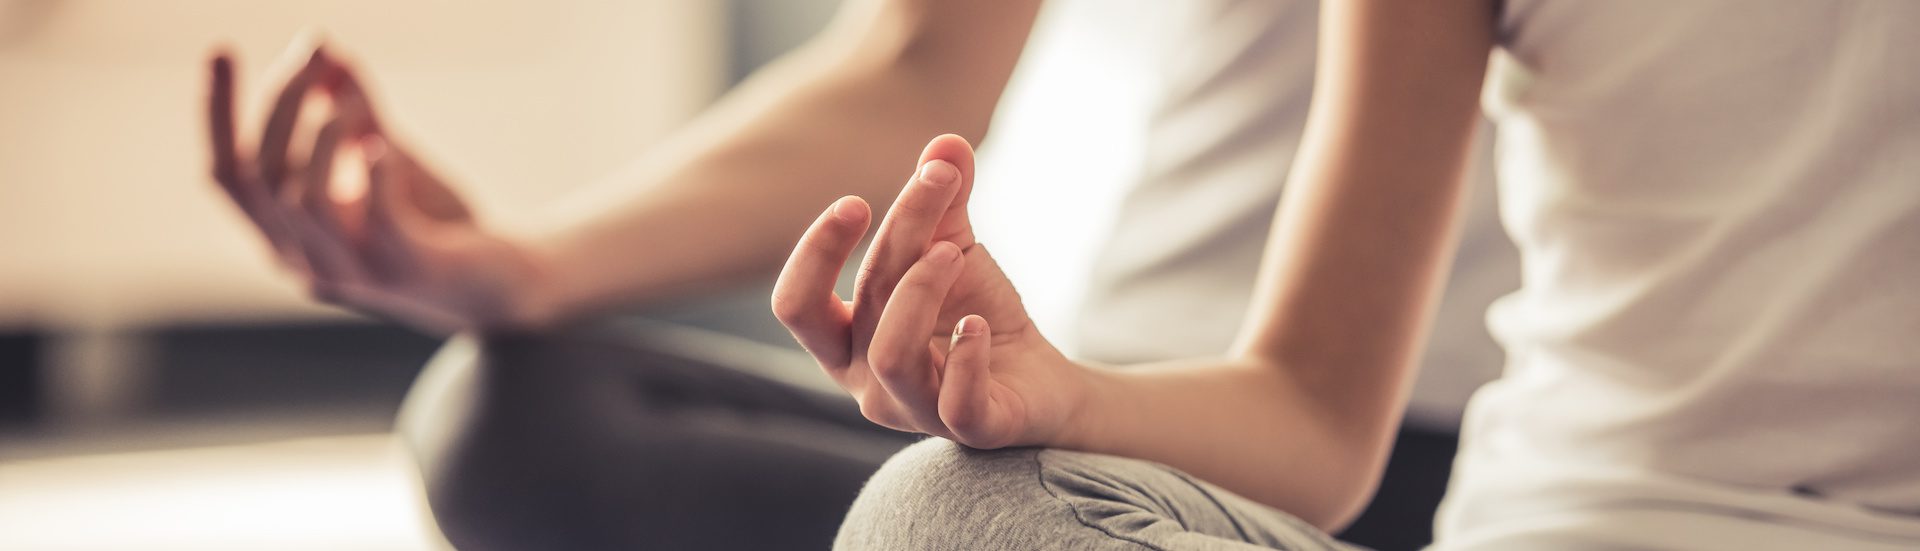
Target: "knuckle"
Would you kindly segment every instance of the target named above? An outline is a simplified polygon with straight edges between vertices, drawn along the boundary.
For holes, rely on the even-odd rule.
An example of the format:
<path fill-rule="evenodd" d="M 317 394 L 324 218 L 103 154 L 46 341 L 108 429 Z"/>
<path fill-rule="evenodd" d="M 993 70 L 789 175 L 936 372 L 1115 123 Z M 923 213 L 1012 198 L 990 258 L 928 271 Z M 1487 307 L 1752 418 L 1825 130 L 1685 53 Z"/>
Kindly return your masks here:
<path fill-rule="evenodd" d="M 930 193 L 916 193 L 911 188 L 908 192 L 903 194 L 897 202 L 896 208 L 900 214 L 918 217 L 931 216 L 940 213 L 944 208 L 939 198 Z"/>
<path fill-rule="evenodd" d="M 892 350 L 887 346 L 877 343 L 869 346 L 868 357 L 868 366 L 875 376 L 882 379 L 893 379 L 897 377 L 901 368 L 900 363 L 893 359 Z"/>
<path fill-rule="evenodd" d="M 984 427 L 980 421 L 979 417 L 963 411 L 957 411 L 953 408 L 941 408 L 940 416 L 943 423 L 954 436 L 954 440 L 970 447 L 981 447 L 985 444 L 983 431 Z"/>
<path fill-rule="evenodd" d="M 873 392 L 868 392 L 866 396 L 858 400 L 862 416 L 876 424 L 898 430 L 907 430 L 911 428 L 900 422 L 896 412 L 889 402 L 889 397 L 883 396 L 873 396 Z"/>
<path fill-rule="evenodd" d="M 771 309 L 774 317 L 784 325 L 791 327 L 800 323 L 806 316 L 808 309 L 804 303 L 796 298 L 776 289 L 771 299 Z"/>

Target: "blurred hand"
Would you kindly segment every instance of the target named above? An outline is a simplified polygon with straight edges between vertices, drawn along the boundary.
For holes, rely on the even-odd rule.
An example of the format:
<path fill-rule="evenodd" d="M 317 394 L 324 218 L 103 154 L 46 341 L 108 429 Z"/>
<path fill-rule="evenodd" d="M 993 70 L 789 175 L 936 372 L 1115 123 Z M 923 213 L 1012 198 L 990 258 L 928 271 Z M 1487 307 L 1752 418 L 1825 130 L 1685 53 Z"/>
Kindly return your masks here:
<path fill-rule="evenodd" d="M 258 140 L 250 150 L 236 141 L 233 60 L 226 52 L 212 58 L 209 120 L 215 179 L 271 244 L 283 266 L 305 279 L 314 298 L 438 333 L 483 326 L 518 326 L 538 323 L 548 317 L 536 299 L 541 270 L 525 248 L 480 226 L 462 199 L 383 129 L 367 94 L 351 67 L 317 46 L 295 46 Z M 323 107 L 325 117 L 301 117 Z M 315 125 L 302 121 L 316 118 L 325 122 Z"/>
<path fill-rule="evenodd" d="M 826 210 L 803 236 L 777 282 L 773 296 L 774 313 L 837 382 L 857 399 L 866 418 L 893 429 L 937 435 L 976 448 L 1050 444 L 1071 421 L 1084 395 L 1086 369 L 1068 360 L 1035 329 L 1012 285 L 983 246 L 976 243 L 965 209 L 972 184 L 973 158 L 969 144 L 955 135 L 937 137 L 922 153 L 919 172 L 905 187 L 876 235 L 860 274 L 853 302 L 844 302 L 832 291 L 839 272 L 866 231 L 871 216 L 869 206 L 857 197 L 841 198 Z"/>

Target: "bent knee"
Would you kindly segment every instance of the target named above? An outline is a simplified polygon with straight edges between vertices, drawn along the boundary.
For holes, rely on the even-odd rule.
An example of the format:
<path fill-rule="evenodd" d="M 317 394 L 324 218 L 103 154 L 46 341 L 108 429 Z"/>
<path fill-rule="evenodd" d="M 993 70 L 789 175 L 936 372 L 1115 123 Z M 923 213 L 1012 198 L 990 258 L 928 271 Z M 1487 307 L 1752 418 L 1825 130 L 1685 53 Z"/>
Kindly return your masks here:
<path fill-rule="evenodd" d="M 609 400 L 594 399 L 596 394 L 615 388 L 600 373 L 558 364 L 567 360 L 568 340 L 529 336 L 467 335 L 453 337 L 430 361 L 409 392 L 396 427 L 418 467 L 426 501 L 441 531 L 461 549 L 573 547 L 607 541 L 606 534 L 616 531 L 590 510 L 593 502 L 586 497 L 595 468 L 596 446 L 608 439 L 604 429 L 624 411 Z"/>
<path fill-rule="evenodd" d="M 892 457 L 877 471 L 864 488 L 860 499 L 884 503 L 896 509 L 908 509 L 916 515 L 956 516 L 964 514 L 974 507 L 954 497 L 969 496 L 972 502 L 1001 501 L 1014 502 L 1036 492 L 1044 494 L 1037 477 L 1039 448 L 1020 448 L 981 450 L 965 447 L 942 438 L 928 438 L 906 448 Z"/>
<path fill-rule="evenodd" d="M 1008 548 L 1137 549 L 1137 543 L 1086 517 L 1089 504 L 1159 516 L 1139 505 L 1155 496 L 1127 496 L 1128 484 L 1099 485 L 1086 481 L 1124 481 L 1133 473 L 1153 470 L 1150 463 L 1114 457 L 1030 448 L 976 451 L 943 439 L 929 439 L 909 447 L 890 459 L 865 486 L 843 523 L 835 547 L 841 549 L 967 549 Z"/>
<path fill-rule="evenodd" d="M 933 549 L 1010 548 L 980 538 L 992 535 L 993 528 L 1022 525 L 1047 516 L 1070 522 L 1070 512 L 1048 497 L 1036 474 L 1036 449 L 974 450 L 941 438 L 929 438 L 906 448 L 887 461 L 864 486 L 842 524 L 835 545 L 837 549 Z"/>

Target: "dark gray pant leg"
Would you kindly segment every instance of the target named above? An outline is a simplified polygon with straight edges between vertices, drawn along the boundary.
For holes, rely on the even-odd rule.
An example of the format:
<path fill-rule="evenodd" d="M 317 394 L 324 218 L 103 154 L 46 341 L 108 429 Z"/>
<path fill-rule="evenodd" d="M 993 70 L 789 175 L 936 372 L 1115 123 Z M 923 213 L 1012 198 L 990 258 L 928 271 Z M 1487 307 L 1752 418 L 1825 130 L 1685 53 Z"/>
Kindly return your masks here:
<path fill-rule="evenodd" d="M 1170 551 L 1280 549 L 1296 551 L 1344 551 L 1353 549 L 1292 516 L 1241 497 L 1160 464 L 1105 455 L 1031 448 L 984 451 L 965 448 L 944 440 L 928 440 L 907 448 L 882 467 L 861 493 L 842 526 L 835 547 L 844 550 L 1061 550 Z"/>
<path fill-rule="evenodd" d="M 846 396 L 778 377 L 771 367 L 808 375 L 811 362 L 764 351 L 764 346 L 685 330 L 623 331 L 600 328 L 546 336 L 472 335 L 455 338 L 429 365 L 407 400 L 400 429 L 419 461 L 433 515 L 450 542 L 463 549 L 825 549 L 858 488 L 886 457 L 911 439 L 866 422 Z M 723 366 L 709 357 L 785 365 Z"/>

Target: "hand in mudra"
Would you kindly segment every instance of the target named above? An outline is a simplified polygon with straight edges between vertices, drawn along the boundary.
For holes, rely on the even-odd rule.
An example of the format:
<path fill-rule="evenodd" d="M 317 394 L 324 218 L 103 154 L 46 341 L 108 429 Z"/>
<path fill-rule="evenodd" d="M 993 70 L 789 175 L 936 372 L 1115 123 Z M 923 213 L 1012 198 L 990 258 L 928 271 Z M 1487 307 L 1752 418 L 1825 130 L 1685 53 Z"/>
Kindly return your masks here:
<path fill-rule="evenodd" d="M 1012 285 L 983 246 L 976 243 L 966 208 L 973 182 L 973 152 L 964 139 L 950 135 L 935 138 L 922 153 L 918 171 L 906 185 L 878 230 L 861 270 L 853 301 L 843 302 L 832 290 L 838 275 L 868 227 L 872 215 L 867 204 L 855 196 L 835 201 L 801 237 L 772 294 L 774 313 L 831 376 L 857 400 L 866 418 L 893 429 L 941 436 L 978 449 L 1053 443 L 1070 424 L 1083 394 L 1085 368 L 1067 359 L 1035 329 Z"/>
<path fill-rule="evenodd" d="M 525 248 L 481 226 L 461 198 L 384 129 L 360 80 L 349 65 L 318 46 L 295 46 L 284 70 L 288 75 L 279 88 L 256 143 L 241 145 L 235 128 L 234 63 L 229 53 L 216 54 L 211 63 L 208 117 L 215 179 L 272 246 L 282 266 L 304 279 L 312 295 L 320 300 L 438 332 L 482 326 L 526 325 L 544 317 L 532 296 L 541 272 Z M 325 106 L 324 124 L 303 124 L 301 113 Z"/>

